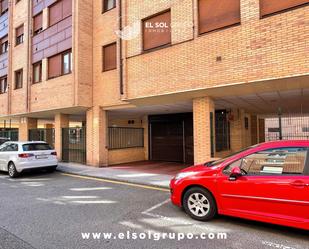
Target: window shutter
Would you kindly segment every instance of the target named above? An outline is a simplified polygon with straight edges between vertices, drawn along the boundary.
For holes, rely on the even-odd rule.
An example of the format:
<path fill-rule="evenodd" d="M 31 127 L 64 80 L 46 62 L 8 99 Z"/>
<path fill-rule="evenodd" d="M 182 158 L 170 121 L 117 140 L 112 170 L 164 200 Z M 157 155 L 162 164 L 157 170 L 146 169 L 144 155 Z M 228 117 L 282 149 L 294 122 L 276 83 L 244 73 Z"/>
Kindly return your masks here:
<path fill-rule="evenodd" d="M 146 50 L 158 47 L 172 43 L 171 42 L 171 15 L 170 11 L 163 13 L 150 18 L 144 20 L 143 23 L 143 46 L 144 50 Z M 157 27 L 156 25 L 162 26 L 163 27 Z"/>
<path fill-rule="evenodd" d="M 51 78 L 56 77 L 61 75 L 62 68 L 61 59 L 61 54 L 54 56 L 49 58 L 48 61 L 48 78 Z"/>
<path fill-rule="evenodd" d="M 16 37 L 18 37 L 24 33 L 24 25 L 21 26 L 16 29 Z"/>
<path fill-rule="evenodd" d="M 42 28 L 43 14 L 41 13 L 39 14 L 34 17 L 33 24 L 34 32 L 40 30 Z"/>
<path fill-rule="evenodd" d="M 309 3 L 309 1 L 307 0 L 280 0 L 282 1 L 274 0 L 260 0 L 260 12 L 261 16 L 264 16 L 281 11 L 287 9 L 291 8 L 304 4 Z"/>
<path fill-rule="evenodd" d="M 63 19 L 67 17 L 72 15 L 72 0 L 63 0 Z"/>
<path fill-rule="evenodd" d="M 199 32 L 200 34 L 204 33 L 225 27 L 239 23 L 240 23 L 240 0 L 219 0 L 221 1 L 213 0 L 199 0 Z"/>
<path fill-rule="evenodd" d="M 114 69 L 118 68 L 117 67 L 117 48 L 116 43 L 114 43 L 103 47 L 103 71 L 106 71 Z"/>
<path fill-rule="evenodd" d="M 57 23 L 62 20 L 62 1 L 59 1 L 50 7 L 49 8 L 49 26 L 51 26 Z"/>

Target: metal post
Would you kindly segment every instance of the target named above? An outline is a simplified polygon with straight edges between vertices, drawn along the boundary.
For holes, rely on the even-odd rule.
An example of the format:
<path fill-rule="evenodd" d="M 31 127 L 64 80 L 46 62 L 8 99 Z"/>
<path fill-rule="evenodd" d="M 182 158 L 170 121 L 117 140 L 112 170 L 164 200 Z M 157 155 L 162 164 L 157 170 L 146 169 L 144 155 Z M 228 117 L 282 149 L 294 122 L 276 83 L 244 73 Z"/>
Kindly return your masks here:
<path fill-rule="evenodd" d="M 280 107 L 278 109 L 279 126 L 279 140 L 282 140 L 283 139 L 282 134 L 282 111 Z"/>

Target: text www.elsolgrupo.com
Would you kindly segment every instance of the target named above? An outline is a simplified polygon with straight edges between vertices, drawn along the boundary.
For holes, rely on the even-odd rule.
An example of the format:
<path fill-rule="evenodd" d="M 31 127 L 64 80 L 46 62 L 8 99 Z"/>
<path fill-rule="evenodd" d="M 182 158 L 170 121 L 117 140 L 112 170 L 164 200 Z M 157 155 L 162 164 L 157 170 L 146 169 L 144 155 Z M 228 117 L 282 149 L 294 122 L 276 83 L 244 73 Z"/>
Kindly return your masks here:
<path fill-rule="evenodd" d="M 201 233 L 197 234 L 189 233 L 175 233 L 171 232 L 167 233 L 162 233 L 147 231 L 149 232 L 132 232 L 128 231 L 126 232 L 114 233 L 100 232 L 90 233 L 86 232 L 82 232 L 81 235 L 83 240 L 156 240 L 154 241 L 163 240 L 175 240 L 179 241 L 188 239 L 189 240 L 226 240 L 227 238 L 227 233 L 220 232 L 216 233 Z"/>

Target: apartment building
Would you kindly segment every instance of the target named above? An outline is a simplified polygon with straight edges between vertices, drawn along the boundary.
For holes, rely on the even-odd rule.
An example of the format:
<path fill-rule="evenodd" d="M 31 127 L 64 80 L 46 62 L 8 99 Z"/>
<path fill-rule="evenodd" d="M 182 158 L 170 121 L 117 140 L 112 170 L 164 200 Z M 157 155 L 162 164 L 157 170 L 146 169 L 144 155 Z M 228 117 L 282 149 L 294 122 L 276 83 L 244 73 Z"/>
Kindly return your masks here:
<path fill-rule="evenodd" d="M 265 140 L 265 117 L 281 115 L 302 116 L 309 112 L 309 0 L 278 1 L 274 0 L 129 0 L 33 0 L 1 1 L 0 32 L 1 47 L 0 64 L 0 117 L 3 130 L 10 130 L 12 122 L 17 125 L 19 140 L 46 140 L 54 145 L 61 160 L 86 163 L 93 166 L 105 166 L 128 162 L 147 160 L 174 161 L 185 163 L 199 163 L 214 157 L 220 157 Z"/>

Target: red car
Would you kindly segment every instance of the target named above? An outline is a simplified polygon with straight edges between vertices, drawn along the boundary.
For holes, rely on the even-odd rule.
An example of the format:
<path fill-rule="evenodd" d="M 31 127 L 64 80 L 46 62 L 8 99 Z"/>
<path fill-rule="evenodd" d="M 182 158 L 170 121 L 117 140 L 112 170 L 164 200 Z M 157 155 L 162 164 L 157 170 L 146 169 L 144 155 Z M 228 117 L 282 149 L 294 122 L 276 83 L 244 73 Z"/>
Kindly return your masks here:
<path fill-rule="evenodd" d="M 309 230 L 309 140 L 303 141 L 285 141 L 269 142 L 253 146 L 221 160 L 208 162 L 204 164 L 194 166 L 187 168 L 179 173 L 170 183 L 172 203 L 180 207 L 183 207 L 187 214 L 196 220 L 205 221 L 212 219 L 216 214 L 220 214 L 266 222 Z"/>

